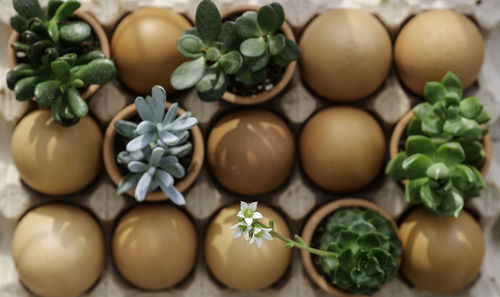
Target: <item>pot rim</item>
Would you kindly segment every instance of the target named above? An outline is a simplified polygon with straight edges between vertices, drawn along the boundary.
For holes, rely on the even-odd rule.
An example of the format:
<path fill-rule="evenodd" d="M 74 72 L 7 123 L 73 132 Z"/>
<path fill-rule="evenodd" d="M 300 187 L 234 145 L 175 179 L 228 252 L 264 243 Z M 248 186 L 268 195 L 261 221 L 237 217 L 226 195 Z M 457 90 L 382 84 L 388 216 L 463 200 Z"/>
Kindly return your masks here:
<path fill-rule="evenodd" d="M 357 207 L 375 211 L 382 215 L 385 219 L 391 223 L 399 239 L 398 229 L 393 217 L 387 213 L 384 209 L 371 201 L 359 198 L 343 198 L 324 205 L 315 211 L 313 213 L 306 222 L 302 234 L 302 238 L 308 246 L 310 245 L 314 234 L 319 224 L 328 216 L 340 209 Z M 301 250 L 301 258 L 306 271 L 313 282 L 330 295 L 338 297 L 363 297 L 363 295 L 348 292 L 335 287 L 322 276 L 318 272 L 313 264 L 311 255 L 308 251 Z M 401 256 L 398 261 L 398 266 L 401 261 Z"/>
<path fill-rule="evenodd" d="M 223 94 L 222 99 L 228 102 L 241 105 L 254 105 L 268 101 L 277 96 L 290 82 L 296 69 L 297 61 L 295 60 L 288 65 L 281 79 L 278 84 L 274 86 L 271 90 L 248 96 L 241 96 L 227 91 Z M 256 5 L 243 4 L 241 5 L 237 5 L 224 9 L 221 14 L 221 18 L 224 19 L 233 14 L 241 13 L 248 10 L 259 11 L 257 10 L 261 7 Z M 296 40 L 292 29 L 285 18 L 285 20 L 281 27 L 282 31 L 286 37 L 296 43 Z"/>
<path fill-rule="evenodd" d="M 399 152 L 399 144 L 402 137 L 405 132 L 407 126 L 410 121 L 414 116 L 412 110 L 410 110 L 402 116 L 396 125 L 390 139 L 390 159 L 394 158 Z M 482 140 L 484 149 L 486 154 L 485 160 L 479 171 L 484 178 L 487 175 L 491 161 L 492 155 L 492 146 L 491 133 L 486 134 Z M 401 183 L 406 184 L 406 179 Z"/>
<path fill-rule="evenodd" d="M 104 54 L 108 58 L 110 58 L 110 47 L 108 38 L 103 28 L 96 18 L 89 13 L 82 11 L 77 10 L 72 14 L 86 22 L 91 26 L 92 30 L 96 35 L 99 41 L 100 49 Z M 12 42 L 19 40 L 20 36 L 17 31 L 13 30 L 9 38 L 7 48 L 7 55 L 8 65 L 11 70 L 17 65 L 17 60 L 15 52 L 11 46 Z M 95 84 L 88 86 L 86 91 L 82 95 L 83 99 L 87 99 L 94 95 L 102 85 Z"/>
<path fill-rule="evenodd" d="M 118 186 L 123 177 L 119 170 L 115 157 L 116 157 L 114 145 L 117 134 L 114 125 L 116 121 L 129 119 L 138 113 L 135 104 L 130 104 L 115 115 L 109 124 L 104 135 L 102 154 L 105 168 L 108 175 L 115 185 Z M 198 124 L 190 130 L 193 146 L 193 154 L 191 162 L 186 170 L 186 174 L 182 179 L 175 183 L 175 187 L 182 193 L 186 191 L 196 180 L 200 173 L 203 166 L 204 158 L 204 140 Z M 160 190 L 155 191 L 147 194 L 145 201 L 158 201 L 167 200 L 168 196 Z M 134 197 L 135 186 L 126 192 L 127 195 Z M 185 113 L 185 110 L 179 107 L 178 110 L 178 115 Z M 166 102 L 165 108 L 168 109 L 172 103 Z"/>

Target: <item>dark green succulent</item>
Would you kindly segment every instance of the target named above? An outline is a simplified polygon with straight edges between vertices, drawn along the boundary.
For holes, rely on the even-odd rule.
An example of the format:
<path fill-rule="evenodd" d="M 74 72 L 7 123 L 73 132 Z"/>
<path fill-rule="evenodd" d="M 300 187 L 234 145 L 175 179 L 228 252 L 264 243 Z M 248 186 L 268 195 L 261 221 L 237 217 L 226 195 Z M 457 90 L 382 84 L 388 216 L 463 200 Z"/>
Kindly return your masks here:
<path fill-rule="evenodd" d="M 319 257 L 319 265 L 332 283 L 343 290 L 358 294 L 371 295 L 379 290 L 383 284 L 391 280 L 397 271 L 398 261 L 402 253 L 401 244 L 393 225 L 377 212 L 365 209 L 355 208 L 345 208 L 337 211 L 328 218 L 320 239 L 320 249 L 335 253 L 338 257 Z"/>
<path fill-rule="evenodd" d="M 176 89 L 181 90 L 196 86 L 200 99 L 207 101 L 219 100 L 228 87 L 228 76 L 233 75 L 237 81 L 250 85 L 262 82 L 266 77 L 266 67 L 271 60 L 281 67 L 285 67 L 298 57 L 298 46 L 278 31 L 285 20 L 282 5 L 275 3 L 264 6 L 257 12 L 253 11 L 248 11 L 234 21 L 222 22 L 220 14 L 215 4 L 208 0 L 203 0 L 199 5 L 196 12 L 196 27 L 188 30 L 179 38 L 177 45 L 179 52 L 190 60 L 179 66 L 173 73 L 171 77 L 171 84 Z"/>
<path fill-rule="evenodd" d="M 489 121 L 489 115 L 478 98 L 470 97 L 461 100 L 462 88 L 460 81 L 453 73 L 449 72 L 441 82 L 430 82 L 426 84 L 425 91 L 426 103 L 422 103 L 414 107 L 413 112 L 415 116 L 410 122 L 407 128 L 407 138 L 405 144 L 405 149 L 390 161 L 385 172 L 397 181 L 408 180 L 405 191 L 406 201 L 414 203 L 422 203 L 437 216 L 445 215 L 457 217 L 462 209 L 465 199 L 479 196 L 479 191 L 485 187 L 485 183 L 477 168 L 483 164 L 485 157 L 485 153 L 481 140 L 489 131 L 480 125 Z"/>
<path fill-rule="evenodd" d="M 17 57 L 24 60 L 7 73 L 7 87 L 15 92 L 17 100 L 28 100 L 34 97 L 40 109 L 52 108 L 54 120 L 60 124 L 67 126 L 77 123 L 79 119 L 88 113 L 88 106 L 81 96 L 79 89 L 92 84 L 103 84 L 113 79 L 116 74 L 114 63 L 98 50 L 84 52 L 84 44 L 91 36 L 91 27 L 85 22 L 67 20 L 80 5 L 79 1 L 68 1 L 50 0 L 47 8 L 43 11 L 37 0 L 13 0 L 14 7 L 19 14 L 11 18 L 11 25 L 20 35 L 20 40 L 12 43 Z"/>

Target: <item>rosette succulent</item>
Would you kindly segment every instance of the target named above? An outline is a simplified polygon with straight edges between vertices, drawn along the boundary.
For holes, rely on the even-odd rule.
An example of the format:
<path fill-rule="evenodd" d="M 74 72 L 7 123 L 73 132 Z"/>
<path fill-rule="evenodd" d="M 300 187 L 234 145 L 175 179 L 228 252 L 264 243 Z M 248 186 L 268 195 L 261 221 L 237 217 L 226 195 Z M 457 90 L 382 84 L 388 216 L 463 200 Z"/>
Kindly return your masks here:
<path fill-rule="evenodd" d="M 60 124 L 67 126 L 77 123 L 79 119 L 88 114 L 88 106 L 81 96 L 79 89 L 94 84 L 103 84 L 113 79 L 117 75 L 114 63 L 98 50 L 91 50 L 90 46 L 85 44 L 91 36 L 91 28 L 85 21 L 67 20 L 80 6 L 79 1 L 68 1 L 50 0 L 46 9 L 42 9 L 37 0 L 13 0 L 14 7 L 19 14 L 11 18 L 10 22 L 12 27 L 20 34 L 20 40 L 13 42 L 12 46 L 21 62 L 7 73 L 7 87 L 14 91 L 18 100 L 28 100 L 34 97 L 40 109 L 52 108 L 54 120 Z"/>
<path fill-rule="evenodd" d="M 185 169 L 178 160 L 186 155 L 193 149 L 190 140 L 190 131 L 198 122 L 189 111 L 177 116 L 178 103 L 173 103 L 165 114 L 166 98 L 166 93 L 162 86 L 154 86 L 152 90 L 152 96 L 142 97 L 137 97 L 135 103 L 141 122 L 137 123 L 122 120 L 115 123 L 116 132 L 130 140 L 126 146 L 126 150 L 119 153 L 116 161 L 127 168 L 129 172 L 120 183 L 117 190 L 117 194 L 123 194 L 135 186 L 135 198 L 139 201 L 143 201 L 147 194 L 159 188 L 176 204 L 185 204 L 184 196 L 174 187 L 175 179 L 182 179 L 185 174 Z"/>
<path fill-rule="evenodd" d="M 406 201 L 416 203 L 422 203 L 436 215 L 458 216 L 463 207 L 465 199 L 479 196 L 479 191 L 485 187 L 485 183 L 477 168 L 483 164 L 485 157 L 485 153 L 481 140 L 489 131 L 481 125 L 489 121 L 489 115 L 478 98 L 470 97 L 461 100 L 462 88 L 460 81 L 453 73 L 449 72 L 441 82 L 431 82 L 426 84 L 425 91 L 426 103 L 421 103 L 413 108 L 414 117 L 408 125 L 406 133 L 407 137 L 404 150 L 391 160 L 386 169 L 386 173 L 398 181 L 407 180 L 405 192 Z"/>
<path fill-rule="evenodd" d="M 173 73 L 171 77 L 171 83 L 174 88 L 181 90 L 196 86 L 200 99 L 207 101 L 219 100 L 228 87 L 228 76 L 234 76 L 237 81 L 249 85 L 260 83 L 266 78 L 266 66 L 272 61 L 283 68 L 298 57 L 298 47 L 294 42 L 284 36 L 279 30 L 284 21 L 284 14 L 282 6 L 276 3 L 264 6 L 257 12 L 253 11 L 248 11 L 234 21 L 222 22 L 220 14 L 215 4 L 208 0 L 203 0 L 199 5 L 196 12 L 196 27 L 188 30 L 179 38 L 177 45 L 179 52 L 190 60 L 179 66 Z"/>

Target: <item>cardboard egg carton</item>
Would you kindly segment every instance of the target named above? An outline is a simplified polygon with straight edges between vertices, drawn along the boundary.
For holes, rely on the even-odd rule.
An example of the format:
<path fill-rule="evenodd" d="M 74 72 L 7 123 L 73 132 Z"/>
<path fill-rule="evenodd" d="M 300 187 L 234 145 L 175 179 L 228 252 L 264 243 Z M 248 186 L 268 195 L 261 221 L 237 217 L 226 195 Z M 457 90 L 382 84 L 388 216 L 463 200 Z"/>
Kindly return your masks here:
<path fill-rule="evenodd" d="M 292 233 L 300 234 L 303 224 L 314 209 L 330 201 L 345 197 L 358 197 L 374 201 L 396 218 L 407 208 L 402 187 L 381 173 L 370 185 L 359 191 L 345 195 L 323 191 L 310 181 L 301 169 L 297 153 L 291 176 L 272 193 L 256 198 L 241 197 L 230 192 L 217 183 L 206 162 L 197 181 L 185 194 L 187 202 L 186 210 L 195 221 L 199 246 L 197 262 L 192 272 L 182 283 L 169 290 L 150 292 L 137 289 L 125 281 L 114 268 L 108 246 L 108 258 L 101 280 L 83 296 L 96 297 L 126 297 L 130 296 L 151 297 L 174 297 L 215 296 L 226 297 L 329 296 L 311 281 L 304 271 L 298 251 L 294 251 L 288 272 L 278 282 L 269 288 L 258 292 L 237 292 L 222 285 L 209 273 L 203 254 L 204 233 L 211 217 L 222 207 L 242 200 L 257 201 L 273 206 L 284 214 Z M 494 151 L 486 188 L 480 197 L 471 202 L 480 213 L 486 244 L 486 253 L 480 276 L 473 284 L 452 296 L 461 297 L 476 296 L 500 297 L 500 120 L 500 5 L 500 0 L 451 0 L 447 1 L 411 0 L 281 0 L 288 22 L 294 27 L 298 39 L 303 28 L 314 15 L 333 8 L 357 8 L 373 13 L 383 22 L 393 39 L 402 24 L 412 15 L 424 10 L 436 8 L 448 8 L 470 15 L 480 26 L 486 42 L 485 62 L 477 81 L 465 94 L 480 97 L 493 117 L 490 123 Z M 10 139 L 15 123 L 26 111 L 29 105 L 15 101 L 14 94 L 5 87 L 7 38 L 10 33 L 7 19 L 14 14 L 10 0 L 0 0 L 0 40 L 5 46 L 0 47 L 0 117 L 0 191 L 0 297 L 23 297 L 32 295 L 20 284 L 11 255 L 11 238 L 18 218 L 29 209 L 37 205 L 53 201 L 66 201 L 91 210 L 101 222 L 109 244 L 112 234 L 112 227 L 115 220 L 124 210 L 134 205 L 135 201 L 130 197 L 116 195 L 116 189 L 104 170 L 88 188 L 76 194 L 62 197 L 48 197 L 31 190 L 21 182 L 10 155 Z M 317 96 L 306 87 L 297 68 L 292 81 L 282 93 L 274 99 L 256 107 L 271 110 L 283 118 L 289 125 L 297 142 L 302 127 L 310 116 L 320 109 L 336 104 Z M 350 105 L 365 109 L 377 118 L 389 140 L 394 125 L 401 116 L 420 100 L 406 90 L 401 84 L 393 67 L 383 85 L 370 97 Z M 103 23 L 110 36 L 115 23 L 124 13 L 146 6 L 160 6 L 193 16 L 198 0 L 86 0 L 81 9 L 90 11 Z M 133 102 L 135 96 L 116 80 L 102 87 L 90 101 L 90 109 L 104 130 L 108 122 L 120 109 Z M 239 107 L 223 101 L 210 103 L 199 100 L 194 89 L 168 96 L 168 100 L 179 102 L 182 107 L 193 112 L 200 122 L 200 127 L 206 138 L 211 127 L 223 114 Z M 398 276 L 374 296 L 426 297 L 437 296 L 411 287 Z M 221 10 L 231 5 L 248 3 L 244 1 L 214 0 Z M 260 5 L 271 1 L 256 0 L 249 3 Z"/>

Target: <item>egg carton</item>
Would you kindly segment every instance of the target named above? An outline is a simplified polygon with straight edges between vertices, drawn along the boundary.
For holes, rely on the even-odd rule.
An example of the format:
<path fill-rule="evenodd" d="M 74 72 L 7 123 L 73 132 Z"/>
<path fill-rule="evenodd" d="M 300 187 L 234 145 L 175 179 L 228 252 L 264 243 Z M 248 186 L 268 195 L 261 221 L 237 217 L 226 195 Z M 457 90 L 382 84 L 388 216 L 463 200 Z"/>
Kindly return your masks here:
<path fill-rule="evenodd" d="M 108 245 L 108 257 L 101 279 L 83 296 L 96 297 L 118 297 L 137 296 L 141 297 L 174 296 L 268 297 L 329 296 L 309 279 L 304 270 L 298 251 L 293 251 L 290 266 L 284 276 L 270 288 L 257 292 L 238 292 L 224 286 L 211 275 L 204 260 L 203 241 L 207 224 L 219 208 L 242 200 L 257 201 L 273 206 L 284 214 L 292 233 L 299 234 L 310 213 L 316 208 L 333 200 L 346 197 L 357 197 L 374 201 L 396 218 L 408 207 L 404 199 L 404 189 L 381 173 L 371 184 L 362 190 L 347 194 L 337 194 L 324 191 L 311 182 L 301 168 L 298 153 L 290 176 L 276 191 L 257 198 L 241 197 L 230 192 L 219 185 L 205 164 L 197 181 L 185 194 L 187 204 L 185 208 L 194 220 L 198 236 L 199 250 L 195 268 L 183 282 L 171 289 L 157 292 L 149 292 L 133 287 L 120 276 L 112 264 L 109 243 L 111 239 L 113 223 L 122 212 L 136 203 L 132 198 L 117 195 L 115 187 L 103 169 L 92 185 L 77 194 L 60 197 L 49 197 L 31 190 L 21 182 L 10 154 L 10 141 L 15 122 L 28 110 L 28 104 L 15 101 L 14 95 L 4 86 L 7 67 L 5 46 L 0 48 L 0 103 L 0 172 L 4 172 L 0 180 L 0 297 L 19 297 L 32 296 L 19 282 L 11 254 L 11 240 L 17 221 L 21 215 L 34 206 L 53 201 L 64 201 L 92 210 L 103 227 Z M 481 214 L 480 221 L 486 241 L 486 253 L 480 275 L 470 286 L 450 296 L 462 297 L 471 296 L 500 297 L 500 126 L 500 0 L 440 0 L 352 0 L 348 1 L 312 0 L 279 0 L 285 8 L 287 19 L 299 37 L 304 27 L 311 18 L 324 11 L 335 8 L 357 8 L 373 13 L 380 19 L 394 39 L 402 24 L 412 15 L 427 9 L 451 9 L 470 15 L 480 26 L 486 42 L 485 61 L 476 83 L 466 91 L 466 95 L 474 95 L 482 99 L 492 116 L 490 125 L 493 142 L 493 157 L 489 173 L 486 177 L 487 187 L 480 198 L 472 199 L 472 204 Z M 275 98 L 257 107 L 270 110 L 285 119 L 297 140 L 303 126 L 309 117 L 317 111 L 328 106 L 339 105 L 319 97 L 309 90 L 302 80 L 299 68 L 287 88 Z M 370 97 L 350 105 L 362 108 L 374 115 L 381 125 L 388 141 L 397 120 L 420 100 L 402 86 L 393 67 L 383 85 Z M 90 11 L 98 18 L 110 34 L 115 23 L 124 13 L 146 6 L 166 7 L 193 17 L 198 0 L 84 0 L 82 9 Z M 117 80 L 102 87 L 90 101 L 90 109 L 104 130 L 111 119 L 120 109 L 133 102 L 135 96 Z M 179 102 L 182 107 L 191 111 L 199 120 L 203 134 L 207 136 L 211 126 L 224 114 L 240 107 L 223 101 L 208 103 L 199 100 L 195 91 L 191 90 L 169 95 L 167 100 Z M 413 288 L 398 275 L 375 296 L 425 297 L 440 296 Z M 6 45 L 10 30 L 7 19 L 15 13 L 9 0 L 0 0 L 0 43 Z M 214 0 L 220 9 L 237 4 L 251 4 L 260 5 L 270 2 L 261 0 L 245 1 Z"/>

